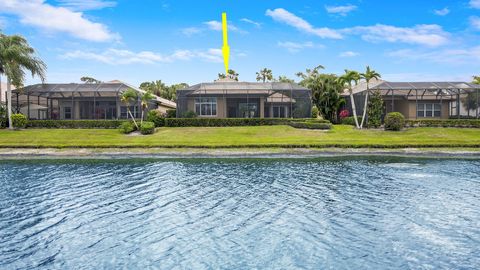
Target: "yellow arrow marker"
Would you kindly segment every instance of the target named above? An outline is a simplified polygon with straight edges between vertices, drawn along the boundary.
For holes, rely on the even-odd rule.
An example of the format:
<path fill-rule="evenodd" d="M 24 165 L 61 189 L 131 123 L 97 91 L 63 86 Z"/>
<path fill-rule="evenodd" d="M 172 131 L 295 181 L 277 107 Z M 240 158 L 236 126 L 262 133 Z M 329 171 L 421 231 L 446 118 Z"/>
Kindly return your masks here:
<path fill-rule="evenodd" d="M 222 53 L 224 58 L 225 72 L 226 70 L 225 75 L 228 76 L 229 64 L 230 48 L 228 44 L 228 40 L 227 17 L 226 12 L 222 13 L 222 18 L 223 38 L 223 42 Z"/>

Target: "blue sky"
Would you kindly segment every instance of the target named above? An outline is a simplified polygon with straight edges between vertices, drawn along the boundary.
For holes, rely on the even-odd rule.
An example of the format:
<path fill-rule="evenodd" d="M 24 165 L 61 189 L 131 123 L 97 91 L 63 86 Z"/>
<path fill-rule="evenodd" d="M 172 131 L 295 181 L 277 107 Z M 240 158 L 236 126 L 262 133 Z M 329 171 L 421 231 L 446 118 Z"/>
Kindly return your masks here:
<path fill-rule="evenodd" d="M 160 79 L 168 83 L 186 82 L 190 84 L 214 80 L 224 69 L 221 55 L 222 35 L 220 28 L 221 12 L 227 12 L 229 23 L 229 41 L 231 48 L 230 67 L 239 72 L 241 81 L 255 81 L 255 72 L 264 67 L 272 69 L 275 76 L 282 75 L 295 78 L 295 73 L 322 64 L 328 73 L 342 73 L 345 68 L 363 70 L 367 64 L 380 73 L 384 79 L 395 81 L 454 80 L 471 80 L 471 75 L 480 74 L 480 0 L 373 1 L 363 0 L 339 1 L 289 1 L 269 0 L 262 1 L 236 0 L 221 1 L 149 0 L 0 0 L 0 27 L 6 34 L 22 34 L 28 39 L 48 66 L 48 82 L 78 82 L 81 76 L 91 76 L 104 81 L 117 79 L 137 85 L 142 82 Z M 27 83 L 36 83 L 36 79 L 30 79 Z"/>

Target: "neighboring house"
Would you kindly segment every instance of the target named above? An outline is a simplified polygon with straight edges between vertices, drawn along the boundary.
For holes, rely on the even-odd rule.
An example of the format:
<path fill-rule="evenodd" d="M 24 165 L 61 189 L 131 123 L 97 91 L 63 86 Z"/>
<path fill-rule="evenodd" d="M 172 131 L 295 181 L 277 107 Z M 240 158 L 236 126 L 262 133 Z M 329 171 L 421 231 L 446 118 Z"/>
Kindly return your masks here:
<path fill-rule="evenodd" d="M 129 118 L 127 111 L 127 107 L 120 99 L 123 92 L 130 88 L 140 93 L 145 93 L 142 90 L 122 82 L 113 82 L 94 84 L 80 84 L 76 83 L 64 84 L 36 84 L 12 91 L 12 109 L 25 115 L 30 119 L 77 120 L 89 119 L 108 120 Z M 155 99 L 150 102 L 148 110 L 156 109 L 164 113 L 169 109 L 176 109 L 176 103 L 156 96 Z M 130 109 L 135 118 L 141 118 L 141 110 L 140 99 L 136 102 L 129 105 Z"/>
<path fill-rule="evenodd" d="M 399 112 L 403 114 L 406 119 L 445 119 L 466 116 L 468 115 L 463 105 L 462 100 L 470 92 L 478 93 L 478 97 L 480 101 L 480 85 L 464 82 L 391 82 L 380 80 L 375 80 L 369 83 L 370 93 L 380 91 L 385 104 L 385 113 L 394 112 Z M 362 82 L 353 88 L 354 98 L 358 116 L 362 116 L 367 87 L 366 83 Z M 349 100 L 349 93 L 346 89 L 343 95 L 347 100 L 345 107 L 351 111 L 351 104 Z M 480 116 L 478 109 L 473 112 L 473 116 Z"/>
<path fill-rule="evenodd" d="M 6 100 L 7 84 L 5 82 L 1 82 L 0 85 L 0 104 L 5 104 Z M 12 85 L 11 84 L 11 89 L 13 90 L 16 88 Z"/>
<path fill-rule="evenodd" d="M 198 117 L 213 118 L 306 118 L 311 116 L 311 91 L 296 84 L 272 82 L 273 83 L 261 83 L 239 82 L 229 79 L 224 79 L 209 83 L 203 83 L 197 84 L 185 89 L 177 90 L 177 117 L 182 117 L 188 112 L 194 112 Z"/>

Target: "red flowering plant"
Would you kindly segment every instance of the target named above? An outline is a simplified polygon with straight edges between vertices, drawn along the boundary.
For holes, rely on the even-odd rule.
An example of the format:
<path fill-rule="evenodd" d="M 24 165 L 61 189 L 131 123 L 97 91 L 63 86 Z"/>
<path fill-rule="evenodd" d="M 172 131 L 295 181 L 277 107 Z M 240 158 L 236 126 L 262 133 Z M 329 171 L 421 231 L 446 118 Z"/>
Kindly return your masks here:
<path fill-rule="evenodd" d="M 342 110 L 339 115 L 342 120 L 345 118 L 349 117 L 349 115 L 350 115 L 348 110 L 344 109 L 346 110 Z"/>

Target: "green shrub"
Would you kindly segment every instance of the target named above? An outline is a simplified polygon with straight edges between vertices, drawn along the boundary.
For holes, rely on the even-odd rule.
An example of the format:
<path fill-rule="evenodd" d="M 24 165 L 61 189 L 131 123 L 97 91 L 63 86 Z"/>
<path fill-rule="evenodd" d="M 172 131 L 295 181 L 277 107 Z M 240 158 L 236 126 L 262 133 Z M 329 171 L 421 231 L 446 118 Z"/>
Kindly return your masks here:
<path fill-rule="evenodd" d="M 289 125 L 295 128 L 306 129 L 314 129 L 327 130 L 331 129 L 331 126 L 333 126 L 329 123 L 321 123 L 305 121 L 306 122 L 293 122 L 289 123 Z"/>
<path fill-rule="evenodd" d="M 0 128 L 6 128 L 8 124 L 7 111 L 5 107 L 1 105 L 0 106 Z"/>
<path fill-rule="evenodd" d="M 356 126 L 355 121 L 353 116 L 349 116 L 351 117 L 346 117 L 341 120 L 341 124 L 344 125 L 349 125 Z M 362 117 L 357 116 L 358 123 L 361 123 Z"/>
<path fill-rule="evenodd" d="M 166 118 L 176 118 L 176 109 L 170 109 L 166 111 Z"/>
<path fill-rule="evenodd" d="M 367 110 L 368 120 L 367 127 L 370 128 L 378 128 L 382 125 L 381 120 L 383 114 L 384 106 L 384 102 L 382 98 L 381 94 L 379 90 L 376 90 L 371 96 L 369 100 Z"/>
<path fill-rule="evenodd" d="M 285 125 L 289 123 L 288 119 L 283 119 L 263 118 L 265 119 L 257 118 L 171 118 L 173 119 L 167 118 L 165 121 L 165 126 L 170 127 L 217 127 L 240 126 L 251 126 L 274 125 Z"/>
<path fill-rule="evenodd" d="M 165 119 L 162 114 L 162 113 L 156 110 L 152 110 L 148 112 L 146 120 L 154 123 L 156 127 L 161 127 L 165 125 Z"/>
<path fill-rule="evenodd" d="M 140 125 L 140 130 L 141 134 L 146 135 L 153 134 L 155 131 L 155 124 L 152 122 L 143 122 L 141 126 Z"/>
<path fill-rule="evenodd" d="M 128 134 L 136 130 L 136 126 L 132 123 L 134 122 L 123 122 L 120 126 L 119 128 L 121 133 Z"/>
<path fill-rule="evenodd" d="M 416 120 L 406 120 L 406 126 L 409 127 L 445 127 L 466 128 L 480 128 L 480 120 L 472 119 L 448 119 L 443 120 L 433 119 L 420 119 Z"/>
<path fill-rule="evenodd" d="M 63 129 L 61 128 L 68 129 L 93 129 L 97 128 L 102 129 L 116 129 L 124 122 L 129 122 L 125 120 L 29 120 L 26 127 L 33 128 L 54 128 Z"/>
<path fill-rule="evenodd" d="M 194 112 L 192 111 L 188 111 L 186 112 L 181 116 L 184 118 L 196 118 L 197 116 L 198 115 Z"/>
<path fill-rule="evenodd" d="M 387 114 L 384 120 L 385 124 L 385 130 L 396 131 L 400 131 L 405 125 L 405 119 L 403 115 L 401 113 L 397 112 L 392 112 Z"/>
<path fill-rule="evenodd" d="M 26 116 L 22 114 L 13 114 L 11 115 L 12 123 L 13 127 L 16 129 L 21 129 L 26 128 L 28 122 Z"/>
<path fill-rule="evenodd" d="M 319 111 L 317 107 L 315 106 L 313 106 L 312 109 L 312 114 L 311 118 L 315 118 L 314 119 L 318 118 L 319 114 Z"/>

